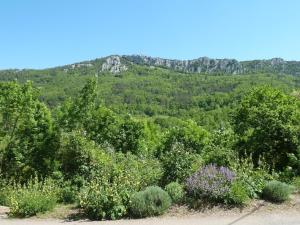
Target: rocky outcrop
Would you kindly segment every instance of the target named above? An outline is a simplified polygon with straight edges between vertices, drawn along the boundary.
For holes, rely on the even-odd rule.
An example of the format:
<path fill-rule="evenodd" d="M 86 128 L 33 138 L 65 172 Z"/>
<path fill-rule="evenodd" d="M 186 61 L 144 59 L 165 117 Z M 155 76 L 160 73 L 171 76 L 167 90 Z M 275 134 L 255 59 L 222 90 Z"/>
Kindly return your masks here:
<path fill-rule="evenodd" d="M 110 72 L 113 74 L 117 74 L 130 69 L 132 65 L 149 66 L 150 68 L 161 67 L 181 72 L 190 73 L 217 74 L 235 74 L 258 73 L 282 73 L 294 75 L 300 75 L 300 61 L 286 61 L 280 58 L 275 58 L 267 60 L 238 61 L 234 59 L 213 59 L 206 57 L 201 57 L 197 59 L 189 60 L 181 60 L 167 59 L 156 57 L 152 57 L 140 55 L 125 55 L 121 56 L 117 55 L 107 57 L 89 61 L 78 63 L 63 67 L 66 72 L 70 69 L 75 69 L 83 67 L 96 67 L 96 70 L 102 72 Z"/>
<path fill-rule="evenodd" d="M 168 68 L 175 70 L 184 72 L 203 73 L 223 73 L 234 74 L 242 72 L 242 68 L 240 64 L 237 60 L 231 59 L 211 59 L 207 57 L 202 57 L 197 59 L 191 60 L 172 60 L 168 59 L 156 58 L 146 56 L 136 55 L 130 56 L 123 56 L 124 58 L 133 63 L 142 65 L 157 66 Z"/>
<path fill-rule="evenodd" d="M 103 64 L 102 63 L 101 71 L 108 71 L 114 74 L 122 72 L 127 70 L 128 69 L 126 65 L 121 62 L 121 57 L 119 56 L 109 56 L 109 58 L 108 56 Z"/>

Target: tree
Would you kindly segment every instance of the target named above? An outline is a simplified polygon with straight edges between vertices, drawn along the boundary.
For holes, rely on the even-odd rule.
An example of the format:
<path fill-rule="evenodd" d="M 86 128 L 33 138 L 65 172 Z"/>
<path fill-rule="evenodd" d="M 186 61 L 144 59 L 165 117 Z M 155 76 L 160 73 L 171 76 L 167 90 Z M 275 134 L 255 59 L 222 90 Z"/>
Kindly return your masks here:
<path fill-rule="evenodd" d="M 14 82 L 0 84 L 0 100 L 1 104 L 0 111 L 0 119 L 1 129 L 0 136 L 1 148 L 0 150 L 1 169 L 5 176 L 19 178 L 20 180 L 25 179 L 36 174 L 44 176 L 50 174 L 55 168 L 55 153 L 58 147 L 58 136 L 53 126 L 53 123 L 50 112 L 46 106 L 37 99 L 37 90 L 33 88 L 31 82 L 28 82 L 23 85 L 20 85 Z"/>
<path fill-rule="evenodd" d="M 233 124 L 235 132 L 239 135 L 237 147 L 239 151 L 240 155 L 248 156 L 252 156 L 255 165 L 259 165 L 259 160 L 263 157 L 270 166 L 278 170 L 282 170 L 289 165 L 290 161 L 289 159 L 291 155 L 298 156 L 299 146 L 299 136 L 300 132 L 299 127 L 300 120 L 299 103 L 294 97 L 287 95 L 280 91 L 269 87 L 266 86 L 255 88 L 244 97 L 240 105 L 236 110 L 233 116 Z"/>
<path fill-rule="evenodd" d="M 96 107 L 96 80 L 88 80 L 88 81 L 81 91 L 79 93 L 77 97 L 72 100 L 68 99 L 60 108 L 58 111 L 58 122 L 61 127 L 68 131 L 70 131 L 83 128 L 86 122 L 91 118 L 92 114 Z"/>

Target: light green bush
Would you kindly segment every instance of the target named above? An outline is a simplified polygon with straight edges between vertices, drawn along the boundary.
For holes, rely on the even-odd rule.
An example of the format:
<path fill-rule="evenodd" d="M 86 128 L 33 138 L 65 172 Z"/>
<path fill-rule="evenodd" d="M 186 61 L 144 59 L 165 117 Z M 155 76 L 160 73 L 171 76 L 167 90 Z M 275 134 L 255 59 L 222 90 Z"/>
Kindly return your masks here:
<path fill-rule="evenodd" d="M 138 192 L 132 195 L 130 202 L 130 212 L 133 217 L 147 217 L 160 215 L 162 214 L 170 207 L 171 203 L 171 199 L 167 192 L 166 192 L 159 187 L 155 186 L 152 186 L 147 188 L 143 191 Z"/>
<path fill-rule="evenodd" d="M 82 190 L 79 196 L 80 204 L 81 208 L 83 209 L 85 213 L 88 218 L 93 220 L 112 219 L 112 220 L 121 218 L 123 216 L 127 213 L 127 206 L 129 198 L 131 192 L 129 188 L 128 188 L 126 184 L 123 185 L 115 183 L 110 183 L 104 180 L 100 181 L 94 180 L 85 187 Z"/>
<path fill-rule="evenodd" d="M 292 191 L 292 188 L 288 185 L 285 183 L 284 183 L 277 181 L 272 181 L 268 183 L 267 184 L 263 190 L 263 198 L 266 200 L 273 202 L 283 202 L 289 199 L 289 197 Z"/>
<path fill-rule="evenodd" d="M 182 185 L 176 182 L 171 182 L 165 187 L 165 191 L 168 193 L 171 198 L 173 203 L 178 203 L 184 199 L 185 193 L 184 189 Z"/>
<path fill-rule="evenodd" d="M 249 198 L 247 190 L 243 184 L 244 183 L 242 183 L 238 181 L 234 181 L 230 189 L 229 196 L 229 202 L 230 204 L 239 205 L 245 205 L 249 202 L 250 198 Z"/>
<path fill-rule="evenodd" d="M 28 217 L 36 215 L 38 213 L 43 213 L 52 210 L 55 206 L 57 202 L 57 189 L 55 184 L 51 180 L 47 180 L 43 182 L 40 182 L 36 179 L 30 180 L 28 184 L 22 186 L 20 185 L 15 185 L 14 190 L 12 190 L 9 196 L 9 200 L 10 213 L 9 215 L 13 217 Z"/>
<path fill-rule="evenodd" d="M 11 191 L 11 187 L 12 186 L 8 185 L 4 187 L 1 187 L 0 190 L 0 205 L 5 206 L 7 206 L 9 204 L 8 199 L 9 196 Z"/>

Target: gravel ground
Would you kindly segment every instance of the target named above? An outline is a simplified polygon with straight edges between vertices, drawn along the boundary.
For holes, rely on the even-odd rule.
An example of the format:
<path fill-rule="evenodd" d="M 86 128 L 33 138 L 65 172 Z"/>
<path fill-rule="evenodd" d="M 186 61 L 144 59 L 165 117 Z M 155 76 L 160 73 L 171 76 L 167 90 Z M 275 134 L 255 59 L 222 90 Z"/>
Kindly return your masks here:
<path fill-rule="evenodd" d="M 251 205 L 243 209 L 236 208 L 232 209 L 226 209 L 218 207 L 207 208 L 207 207 L 197 211 L 192 211 L 184 207 L 174 207 L 164 216 L 152 218 L 133 220 L 103 221 L 92 221 L 84 220 L 72 221 L 65 219 L 57 219 L 45 218 L 41 219 L 37 218 L 23 219 L 9 219 L 5 216 L 8 209 L 4 207 L 0 207 L 0 225 L 60 225 L 64 224 L 69 225 L 93 225 L 97 224 L 102 225 L 186 225 L 184 224 L 193 225 L 269 225 L 300 225 L 300 195 L 295 195 L 290 202 L 280 205 L 272 204 L 262 201 L 255 201 L 251 203 Z"/>

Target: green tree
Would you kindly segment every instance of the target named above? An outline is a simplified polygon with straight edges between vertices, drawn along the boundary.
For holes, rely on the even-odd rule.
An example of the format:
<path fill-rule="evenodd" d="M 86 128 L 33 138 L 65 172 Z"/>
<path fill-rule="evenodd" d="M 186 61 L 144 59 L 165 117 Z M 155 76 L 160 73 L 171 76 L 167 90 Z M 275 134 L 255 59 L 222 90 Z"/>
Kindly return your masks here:
<path fill-rule="evenodd" d="M 55 152 L 58 146 L 58 136 L 56 131 L 54 128 L 50 112 L 46 106 L 38 100 L 37 90 L 33 88 L 30 82 L 20 85 L 14 82 L 0 84 L 0 99 L 1 103 L 0 112 L 1 136 L 0 134 L 1 147 L 0 152 L 2 152 L 1 161 L 1 169 L 4 174 L 9 177 L 13 177 L 21 179 L 26 179 L 36 173 L 44 176 L 51 173 L 55 168 Z"/>
<path fill-rule="evenodd" d="M 233 123 L 235 132 L 238 134 L 239 138 L 237 146 L 241 155 L 252 156 L 255 165 L 258 165 L 260 158 L 264 158 L 268 164 L 278 170 L 282 170 L 289 165 L 290 161 L 289 159 L 291 155 L 298 156 L 299 147 L 299 124 L 300 122 L 299 103 L 294 97 L 287 95 L 280 91 L 269 87 L 265 86 L 261 87 L 255 88 L 244 97 L 233 116 Z"/>

